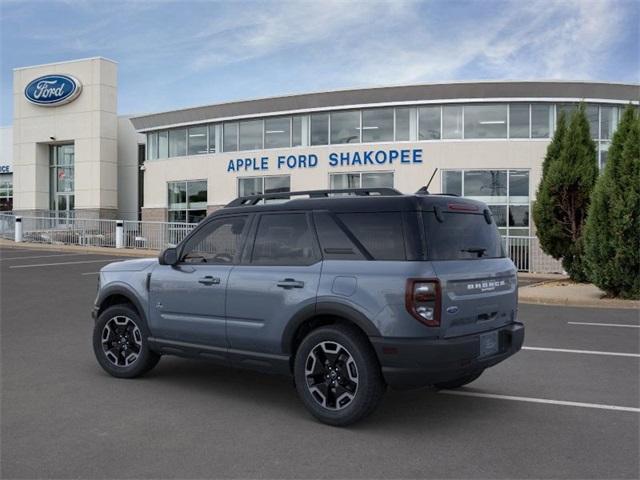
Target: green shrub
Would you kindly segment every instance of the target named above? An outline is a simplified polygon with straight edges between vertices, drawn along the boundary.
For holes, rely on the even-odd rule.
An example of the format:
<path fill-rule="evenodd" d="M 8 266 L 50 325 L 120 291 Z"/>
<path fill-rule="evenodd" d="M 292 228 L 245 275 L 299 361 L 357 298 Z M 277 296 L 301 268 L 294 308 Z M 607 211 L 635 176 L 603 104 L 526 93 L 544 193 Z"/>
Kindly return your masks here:
<path fill-rule="evenodd" d="M 563 267 L 574 281 L 583 282 L 587 280 L 583 258 L 584 246 L 582 236 L 592 190 L 598 175 L 595 144 L 591 138 L 584 106 L 581 104 L 577 111 L 572 115 L 568 127 L 564 130 L 560 117 L 554 138 L 548 148 L 543 169 L 543 175 L 533 210 L 533 216 L 542 250 L 557 259 L 562 259 Z"/>
<path fill-rule="evenodd" d="M 610 295 L 625 298 L 640 298 L 640 119 L 635 108 L 629 106 L 624 112 L 609 149 L 608 160 L 603 173 L 598 180 L 593 195 L 585 230 L 585 257 L 587 273 L 590 281 Z"/>

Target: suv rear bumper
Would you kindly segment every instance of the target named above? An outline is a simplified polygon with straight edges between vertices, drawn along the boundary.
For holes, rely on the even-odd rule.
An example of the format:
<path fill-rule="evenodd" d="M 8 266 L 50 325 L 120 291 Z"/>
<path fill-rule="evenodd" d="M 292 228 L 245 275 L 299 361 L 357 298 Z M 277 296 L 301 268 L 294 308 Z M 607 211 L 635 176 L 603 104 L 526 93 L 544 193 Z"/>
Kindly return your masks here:
<path fill-rule="evenodd" d="M 479 358 L 480 348 L 480 334 L 476 334 L 448 339 L 400 339 L 377 337 L 370 338 L 381 365 L 383 375 L 388 385 L 397 388 L 415 388 L 453 380 L 488 368 L 504 360 L 521 349 L 524 338 L 524 324 L 515 322 L 492 331 L 498 331 L 499 345 L 498 353 L 483 358 Z"/>

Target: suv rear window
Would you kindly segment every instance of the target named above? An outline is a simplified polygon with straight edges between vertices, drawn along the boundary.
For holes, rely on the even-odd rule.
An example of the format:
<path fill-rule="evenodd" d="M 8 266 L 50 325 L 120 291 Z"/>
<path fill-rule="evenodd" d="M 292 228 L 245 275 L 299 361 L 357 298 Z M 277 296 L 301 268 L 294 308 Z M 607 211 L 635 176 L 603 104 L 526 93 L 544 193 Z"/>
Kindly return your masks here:
<path fill-rule="evenodd" d="M 488 224 L 483 214 L 450 212 L 441 212 L 443 220 L 441 223 L 436 217 L 435 212 L 425 212 L 423 214 L 428 256 L 429 260 L 457 260 L 487 258 L 500 258 L 505 256 L 499 232 L 495 222 Z"/>
<path fill-rule="evenodd" d="M 402 216 L 400 212 L 386 212 L 384 213 L 353 213 L 337 214 L 338 218 L 371 255 L 376 260 L 406 260 L 406 255 L 403 231 Z"/>

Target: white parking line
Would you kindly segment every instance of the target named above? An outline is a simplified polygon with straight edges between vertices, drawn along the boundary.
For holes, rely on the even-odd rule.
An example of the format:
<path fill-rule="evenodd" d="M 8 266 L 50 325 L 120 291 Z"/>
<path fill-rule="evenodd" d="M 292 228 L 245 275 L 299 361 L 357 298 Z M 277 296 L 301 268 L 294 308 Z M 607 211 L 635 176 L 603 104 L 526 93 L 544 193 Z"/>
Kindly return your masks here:
<path fill-rule="evenodd" d="M 110 262 L 122 260 L 121 258 L 113 258 L 109 259 L 96 260 L 76 261 L 70 262 L 50 263 L 42 264 L 24 265 L 10 266 L 9 269 L 24 268 L 29 268 L 51 266 L 68 265 L 75 264 L 98 263 Z"/>
<path fill-rule="evenodd" d="M 618 356 L 640 358 L 640 354 L 632 353 L 609 352 L 603 351 L 580 350 L 568 349 L 553 348 L 535 347 L 522 347 L 523 350 L 538 351 L 560 352 L 563 353 L 590 354 L 595 355 Z"/>
<path fill-rule="evenodd" d="M 438 393 L 453 395 L 475 397 L 525 402 L 534 403 L 558 405 L 608 410 L 617 411 L 624 411 L 636 413 L 640 413 L 640 408 L 601 404 L 566 401 L 527 397 L 494 394 L 456 390 L 442 390 Z"/>
<path fill-rule="evenodd" d="M 617 327 L 636 328 L 640 328 L 640 325 L 622 324 L 597 323 L 593 322 L 568 322 L 568 325 L 579 325 L 596 326 Z"/>
<path fill-rule="evenodd" d="M 69 253 L 65 254 L 61 254 L 39 255 L 32 256 L 10 257 L 4 257 L 0 258 L 0 261 L 11 260 L 18 260 L 38 258 L 56 257 L 69 256 L 78 256 L 87 255 L 84 253 Z"/>

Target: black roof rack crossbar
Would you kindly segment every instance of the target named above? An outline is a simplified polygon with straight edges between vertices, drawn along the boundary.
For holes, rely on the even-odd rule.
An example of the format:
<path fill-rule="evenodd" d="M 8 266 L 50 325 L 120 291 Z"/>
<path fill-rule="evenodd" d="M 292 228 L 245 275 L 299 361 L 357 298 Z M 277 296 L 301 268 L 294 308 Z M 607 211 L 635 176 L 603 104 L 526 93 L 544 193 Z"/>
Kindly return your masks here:
<path fill-rule="evenodd" d="M 391 188 L 354 188 L 356 189 L 311 190 L 305 191 L 283 192 L 279 192 L 239 197 L 228 203 L 225 207 L 251 206 L 256 204 L 263 200 L 282 199 L 289 199 L 295 196 L 307 196 L 310 198 L 325 198 L 337 194 L 349 194 L 357 196 L 368 196 L 372 195 L 387 196 L 392 196 L 403 195 L 398 190 Z"/>

